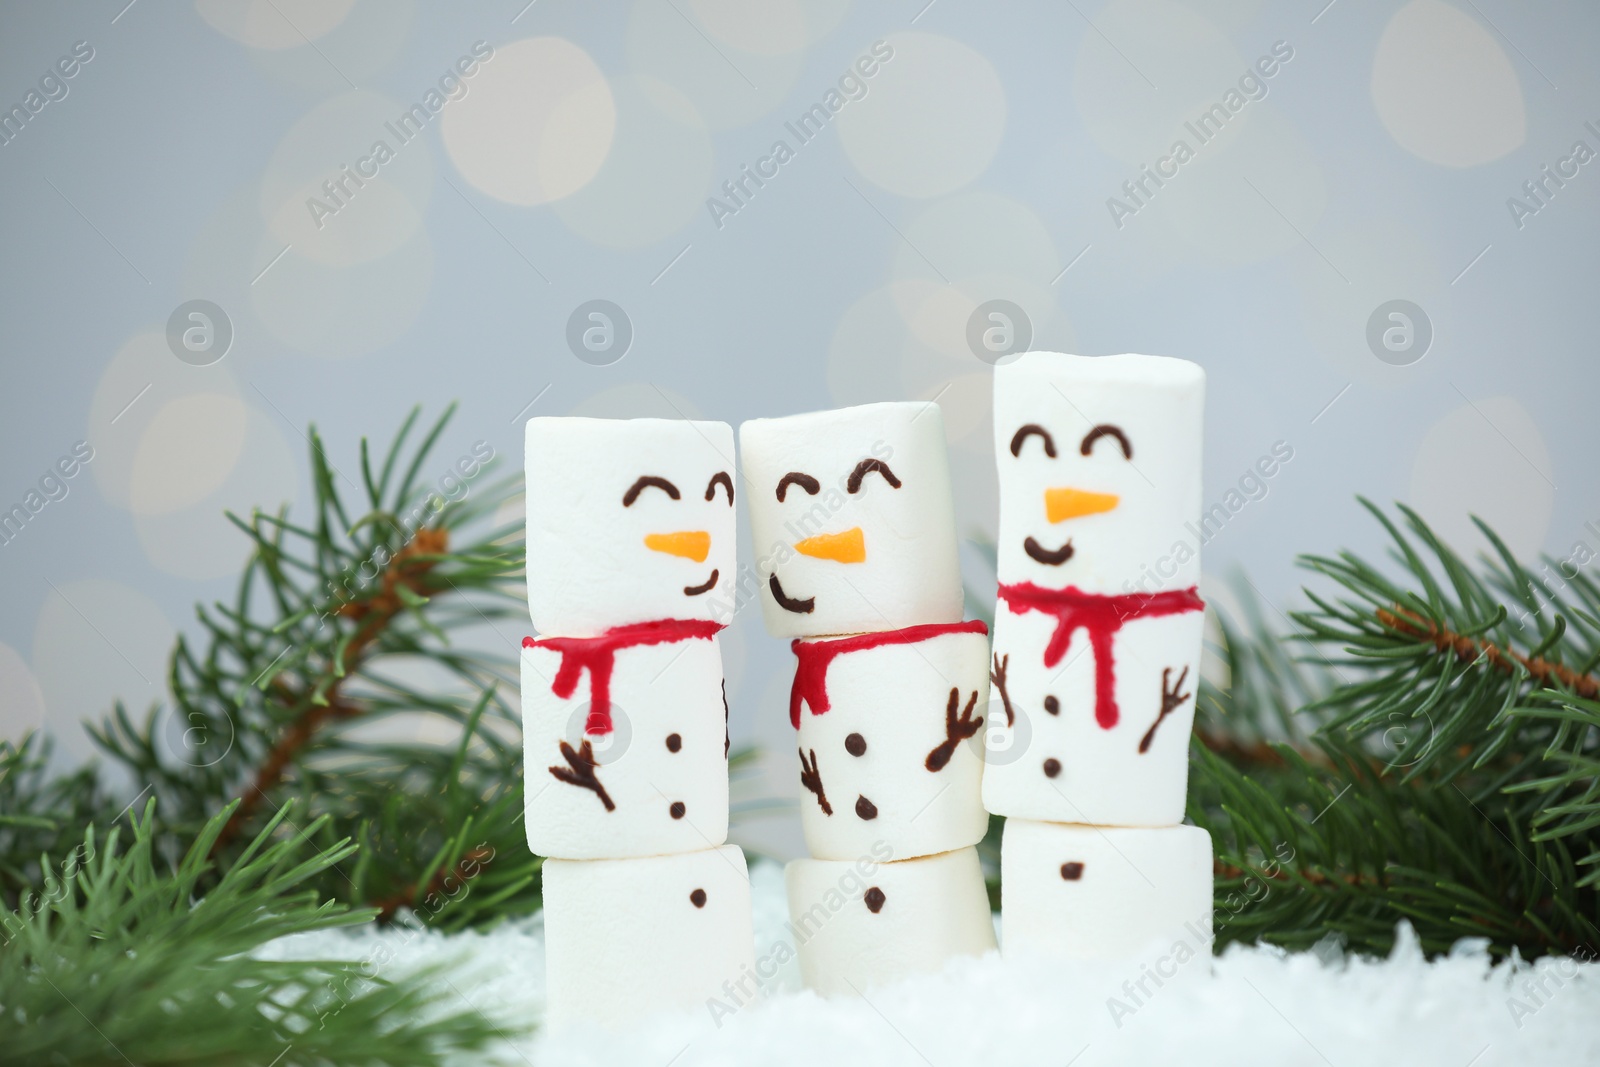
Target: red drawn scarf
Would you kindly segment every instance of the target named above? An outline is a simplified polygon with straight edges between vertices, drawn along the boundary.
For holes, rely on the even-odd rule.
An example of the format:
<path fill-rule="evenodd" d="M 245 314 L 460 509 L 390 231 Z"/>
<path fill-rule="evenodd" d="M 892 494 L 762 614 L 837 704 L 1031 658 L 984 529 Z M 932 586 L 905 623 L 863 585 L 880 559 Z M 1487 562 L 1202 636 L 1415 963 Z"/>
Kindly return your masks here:
<path fill-rule="evenodd" d="M 523 638 L 524 648 L 546 648 L 561 654 L 560 665 L 551 686 L 552 692 L 564 700 L 575 692 L 580 674 L 587 670 L 590 680 L 590 700 L 585 732 L 590 735 L 603 735 L 612 732 L 610 686 L 615 654 L 619 649 L 697 639 L 710 639 L 725 627 L 721 624 L 703 620 L 664 619 L 615 627 L 596 637 L 582 638 L 567 637 Z"/>
<path fill-rule="evenodd" d="M 826 686 L 827 670 L 833 659 L 842 654 L 883 646 L 911 644 L 952 633 L 989 633 L 986 626 L 980 619 L 952 624 L 924 624 L 891 631 L 856 635 L 832 640 L 814 641 L 795 639 L 791 646 L 797 657 L 797 665 L 790 696 L 791 725 L 799 729 L 802 702 L 810 706 L 813 714 L 822 714 L 831 708 Z"/>
<path fill-rule="evenodd" d="M 1112 649 L 1114 635 L 1124 623 L 1132 619 L 1167 616 L 1205 609 L 1195 587 L 1144 594 L 1092 594 L 1068 585 L 1065 589 L 1048 589 L 1029 582 L 998 585 L 998 596 L 1014 614 L 1036 611 L 1056 617 L 1056 628 L 1044 651 L 1043 666 L 1052 667 L 1059 663 L 1070 646 L 1072 633 L 1079 627 L 1086 629 L 1095 658 L 1096 722 L 1104 729 L 1112 729 L 1120 719 L 1115 697 L 1115 666 Z"/>

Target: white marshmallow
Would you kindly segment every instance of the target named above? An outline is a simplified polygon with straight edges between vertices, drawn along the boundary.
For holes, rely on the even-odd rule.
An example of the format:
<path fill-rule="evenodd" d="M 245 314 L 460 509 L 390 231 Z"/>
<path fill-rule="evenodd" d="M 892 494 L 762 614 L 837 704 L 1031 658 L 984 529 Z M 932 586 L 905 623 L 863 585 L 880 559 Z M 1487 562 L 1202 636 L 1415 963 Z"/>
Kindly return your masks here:
<path fill-rule="evenodd" d="M 825 996 L 856 994 L 912 975 L 936 971 L 954 957 L 980 955 L 996 947 L 991 913 L 976 849 L 966 848 L 925 858 L 874 865 L 865 856 L 856 862 L 799 859 L 788 864 L 785 872 L 792 931 L 796 937 L 802 976 L 807 986 Z"/>
<path fill-rule="evenodd" d="M 1195 706 L 1204 620 L 1203 611 L 1128 620 L 1111 634 L 1110 649 L 1114 670 L 1115 726 L 1102 727 L 1097 703 L 1096 658 L 1088 630 L 1076 629 L 1060 663 L 1045 667 L 1045 651 L 1058 625 L 1054 616 L 1034 611 L 1016 615 L 1002 598 L 996 612 L 994 658 L 1004 666 L 1004 686 L 993 686 L 982 797 L 988 810 L 1011 818 L 1124 826 L 1168 826 L 1183 821 L 1189 744 Z M 1009 701 L 1014 723 L 1006 725 L 1005 702 Z"/>
<path fill-rule="evenodd" d="M 727 621 L 732 615 L 735 568 L 734 450 L 731 426 L 723 423 L 652 419 L 618 420 L 547 416 L 528 420 L 526 427 L 526 568 L 530 616 L 540 634 L 588 637 L 618 626 L 670 618 Z"/>
<path fill-rule="evenodd" d="M 1211 943 L 1213 859 L 1209 833 L 1197 827 L 1121 828 L 1055 824 L 1013 819 L 1006 822 L 1002 843 L 1002 952 L 1009 957 L 1035 955 L 1067 960 L 1131 958 L 1158 943 L 1165 946 L 1182 939 L 1192 947 Z"/>
<path fill-rule="evenodd" d="M 1132 354 L 1098 357 L 1032 352 L 994 370 L 995 447 L 999 477 L 998 573 L 1001 583 L 1030 581 L 1053 589 L 1071 585 L 1094 594 L 1194 587 L 1199 579 L 1202 426 L 1205 374 L 1199 365 L 1180 359 Z M 1039 555 L 1061 550 L 1070 540 L 1071 557 L 1055 564 L 1038 561 L 1025 547 L 1031 537 Z M 1127 456 L 1111 427 L 1120 432 L 1132 455 Z"/>
<path fill-rule="evenodd" d="M 885 842 L 897 861 L 976 845 L 986 831 L 989 817 L 982 804 L 983 726 L 989 701 L 989 643 L 981 623 L 971 623 L 964 632 L 943 632 L 908 643 L 876 643 L 895 636 L 918 637 L 926 629 L 799 642 L 800 666 L 790 712 L 798 711 L 802 782 L 810 790 L 801 800 L 802 822 L 809 853 L 821 859 L 847 860 L 866 854 L 875 842 Z M 825 701 L 830 705 L 824 713 L 806 700 Z"/>
<path fill-rule="evenodd" d="M 958 568 L 954 515 L 942 416 L 936 403 L 883 403 L 742 423 L 740 439 L 764 619 L 773 636 L 798 637 L 892 630 L 916 624 L 960 621 L 965 601 Z M 779 589 L 791 607 L 782 607 L 777 597 Z"/>
<path fill-rule="evenodd" d="M 653 1014 L 673 1010 L 705 1011 L 713 998 L 727 1005 L 729 996 L 723 984 L 744 981 L 747 992 L 754 988 L 754 944 L 750 887 L 744 855 L 737 845 L 643 859 L 549 860 L 543 866 L 544 922 L 547 964 L 547 1022 L 553 1029 L 585 1024 L 624 1029 Z"/>
<path fill-rule="evenodd" d="M 530 850 L 537 855 L 577 859 L 642 856 L 709 849 L 725 841 L 728 823 L 727 732 L 719 646 L 716 638 L 692 638 L 616 649 L 610 681 L 610 732 L 602 732 L 591 718 L 594 674 L 585 669 L 564 699 L 553 692 L 564 656 L 550 647 L 523 647 L 521 660 L 525 763 L 526 829 Z M 610 810 L 584 773 L 590 771 L 612 806 Z M 582 640 L 584 649 L 592 649 L 602 638 Z M 584 745 L 597 766 L 588 768 Z"/>

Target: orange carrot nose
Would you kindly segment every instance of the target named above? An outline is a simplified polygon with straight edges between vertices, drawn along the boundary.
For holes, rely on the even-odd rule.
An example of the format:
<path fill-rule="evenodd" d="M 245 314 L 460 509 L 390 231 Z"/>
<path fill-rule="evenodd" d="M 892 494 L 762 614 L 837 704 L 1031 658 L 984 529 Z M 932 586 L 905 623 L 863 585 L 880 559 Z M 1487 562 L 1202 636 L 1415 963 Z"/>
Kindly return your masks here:
<path fill-rule="evenodd" d="M 644 539 L 645 546 L 654 551 L 691 559 L 697 562 L 704 562 L 708 556 L 711 539 L 708 531 L 679 531 L 677 532 L 647 534 Z"/>
<path fill-rule="evenodd" d="M 815 558 L 827 559 L 843 563 L 862 563 L 866 557 L 863 531 L 857 527 L 843 532 L 831 534 L 820 534 L 797 542 L 794 547 L 798 553 Z"/>
<path fill-rule="evenodd" d="M 1045 489 L 1045 507 L 1049 523 L 1057 523 L 1073 518 L 1111 511 L 1118 505 L 1119 495 L 1095 492 L 1066 487 Z"/>

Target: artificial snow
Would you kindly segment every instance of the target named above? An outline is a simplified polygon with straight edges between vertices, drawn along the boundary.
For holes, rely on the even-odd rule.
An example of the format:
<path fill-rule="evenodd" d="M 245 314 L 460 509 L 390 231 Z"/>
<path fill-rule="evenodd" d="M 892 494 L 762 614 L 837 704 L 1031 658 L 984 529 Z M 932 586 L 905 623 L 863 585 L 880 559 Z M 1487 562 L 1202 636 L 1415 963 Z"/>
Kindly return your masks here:
<path fill-rule="evenodd" d="M 826 1000 L 800 988 L 784 899 L 781 867 L 762 861 L 752 866 L 757 967 L 767 978 L 755 999 L 730 989 L 728 998 L 701 1011 L 657 1018 L 630 1032 L 513 1033 L 539 1024 L 545 994 L 542 924 L 538 915 L 477 931 L 445 936 L 412 924 L 298 935 L 265 945 L 262 954 L 277 959 L 361 959 L 370 973 L 389 978 L 432 967 L 442 1009 L 471 1007 L 501 1026 L 507 1038 L 474 1064 L 553 1064 L 688 1067 L 694 1065 L 976 1065 L 1228 1064 L 1316 1065 L 1437 1064 L 1447 1067 L 1600 1063 L 1600 965 L 1559 958 L 1494 964 L 1481 941 L 1461 941 L 1449 956 L 1428 963 L 1405 924 L 1388 960 L 1345 956 L 1335 948 L 1293 955 L 1268 947 L 1232 946 L 1218 958 L 1157 949 L 1127 963 L 1063 966 L 987 957 L 957 960 L 940 972 L 868 992 L 864 998 Z"/>

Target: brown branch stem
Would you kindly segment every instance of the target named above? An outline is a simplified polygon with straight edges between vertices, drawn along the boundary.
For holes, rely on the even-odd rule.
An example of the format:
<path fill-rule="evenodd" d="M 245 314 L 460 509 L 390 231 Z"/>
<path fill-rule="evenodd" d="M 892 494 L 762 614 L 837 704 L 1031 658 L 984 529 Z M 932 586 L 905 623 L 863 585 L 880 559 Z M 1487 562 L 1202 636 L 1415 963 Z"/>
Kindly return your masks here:
<path fill-rule="evenodd" d="M 325 614 L 356 620 L 359 628 L 346 647 L 343 659 L 344 670 L 325 690 L 325 705 L 311 702 L 312 687 L 298 693 L 276 678 L 271 685 L 277 702 L 286 709 L 297 713 L 263 760 L 252 781 L 241 796 L 239 804 L 212 846 L 213 856 L 237 835 L 273 787 L 277 786 L 296 757 L 321 727 L 336 719 L 356 717 L 366 712 L 363 705 L 340 698 L 342 682 L 356 671 L 368 651 L 406 604 L 399 591 L 400 586 L 419 596 L 429 593 L 422 580 L 433 567 L 435 561 L 414 557 L 440 555 L 448 548 L 448 530 L 428 528 L 418 530 L 411 541 L 394 554 L 382 573 L 379 590 L 364 600 L 346 600 Z M 331 656 L 326 669 L 332 670 Z"/>
<path fill-rule="evenodd" d="M 452 878 L 460 884 L 469 881 L 479 873 L 468 869 L 493 858 L 494 852 L 492 848 L 480 846 L 467 851 L 452 869 L 437 871 L 420 892 L 416 885 L 409 886 L 388 896 L 373 901 L 368 905 L 379 909 L 378 922 L 388 921 L 400 908 L 414 905 L 419 902 L 425 902 L 429 896 L 439 893 Z"/>
<path fill-rule="evenodd" d="M 1354 886 L 1360 885 L 1387 886 L 1387 880 L 1379 876 L 1350 873 L 1330 875 L 1315 871 L 1296 871 L 1293 876 L 1281 868 L 1271 873 L 1249 868 L 1243 868 L 1228 864 L 1219 859 L 1213 862 L 1214 877 L 1227 879 L 1257 877 L 1275 881 L 1288 881 L 1296 878 L 1317 886 L 1341 883 Z"/>
<path fill-rule="evenodd" d="M 1481 657 L 1498 669 L 1512 674 L 1519 664 L 1532 677 L 1543 685 L 1550 685 L 1552 679 L 1581 697 L 1593 699 L 1600 695 L 1600 679 L 1579 673 L 1561 664 L 1539 657 L 1529 657 L 1484 639 L 1457 634 L 1409 610 L 1396 605 L 1395 610 L 1379 609 L 1376 614 L 1379 621 L 1397 632 L 1430 641 L 1439 652 L 1453 651 L 1459 661 L 1470 662 Z"/>

